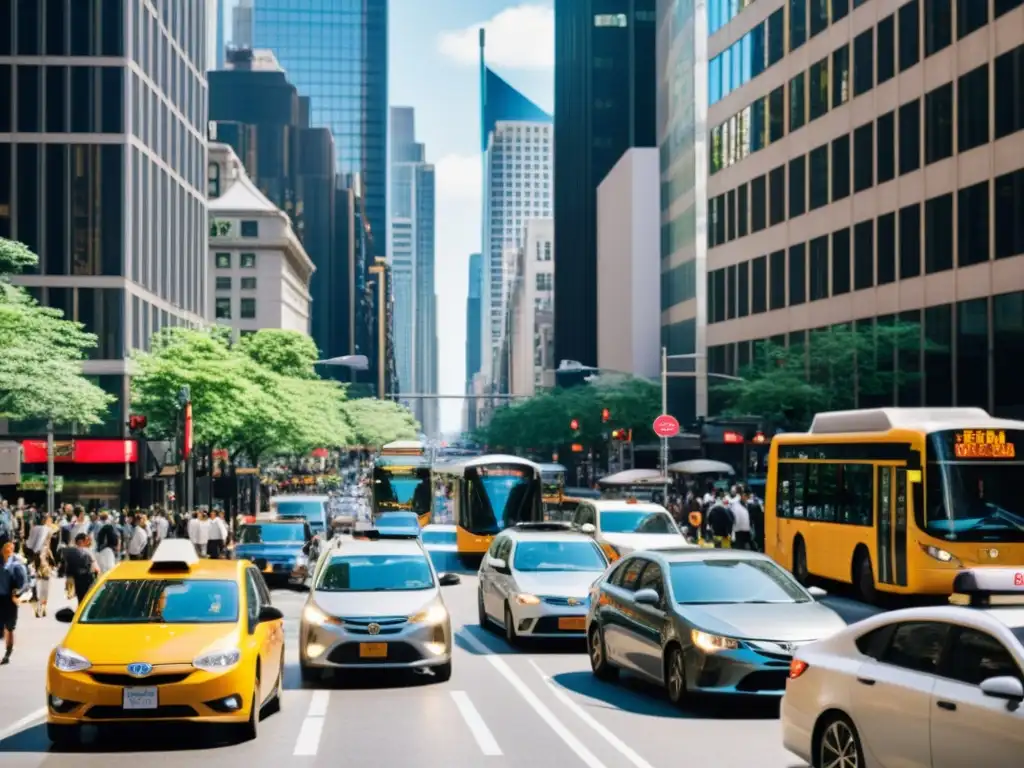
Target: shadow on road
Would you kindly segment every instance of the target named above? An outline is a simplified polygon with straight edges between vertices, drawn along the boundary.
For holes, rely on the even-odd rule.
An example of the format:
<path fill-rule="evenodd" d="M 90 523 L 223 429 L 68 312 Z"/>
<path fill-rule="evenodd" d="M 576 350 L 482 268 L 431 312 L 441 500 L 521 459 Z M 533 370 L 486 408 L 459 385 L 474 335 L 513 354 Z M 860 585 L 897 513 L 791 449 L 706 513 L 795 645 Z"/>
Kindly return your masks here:
<path fill-rule="evenodd" d="M 638 715 L 679 719 L 747 720 L 762 719 L 777 719 L 779 715 L 779 698 L 735 697 L 695 697 L 686 708 L 677 708 L 667 701 L 663 689 L 638 678 L 622 673 L 616 683 L 601 682 L 592 673 L 580 671 L 554 675 L 551 680 L 566 690 L 599 702 L 596 706 L 623 711 Z"/>
<path fill-rule="evenodd" d="M 523 638 L 517 647 L 510 646 L 499 633 L 504 631 L 498 626 L 493 632 L 476 625 L 463 625 L 461 629 L 454 634 L 455 645 L 474 655 L 482 655 L 480 649 L 462 637 L 462 633 L 467 633 L 487 647 L 488 653 L 498 655 L 513 655 L 521 653 L 529 653 L 535 655 L 566 655 L 587 653 L 584 638 L 549 638 L 537 639 Z"/>
<path fill-rule="evenodd" d="M 382 690 L 407 688 L 434 684 L 436 679 L 431 672 L 418 673 L 404 670 L 371 670 L 353 669 L 337 670 L 323 674 L 321 679 L 311 682 L 302 682 L 299 664 L 287 664 L 285 671 L 285 690 Z"/>
<path fill-rule="evenodd" d="M 215 747 L 226 747 L 235 745 L 227 734 L 207 726 L 182 723 L 169 730 L 165 726 L 149 728 L 135 724 L 121 727 L 105 725 L 101 730 L 94 726 L 83 727 L 81 744 L 57 748 L 47 737 L 44 723 L 23 730 L 0 741 L 0 754 L 50 753 L 55 754 L 116 754 L 142 752 L 184 752 L 208 750 Z"/>

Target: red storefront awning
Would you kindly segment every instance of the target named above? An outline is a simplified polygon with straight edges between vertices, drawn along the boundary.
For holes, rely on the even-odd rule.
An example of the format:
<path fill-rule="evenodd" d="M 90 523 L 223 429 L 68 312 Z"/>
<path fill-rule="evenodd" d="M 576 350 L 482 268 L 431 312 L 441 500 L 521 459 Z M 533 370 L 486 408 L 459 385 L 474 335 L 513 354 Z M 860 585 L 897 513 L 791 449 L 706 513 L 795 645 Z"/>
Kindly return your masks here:
<path fill-rule="evenodd" d="M 138 448 L 137 441 L 131 440 L 101 439 L 84 439 L 69 441 L 55 441 L 54 459 L 55 463 L 100 464 L 113 464 L 134 463 L 138 457 Z M 47 442 L 43 440 L 24 440 L 22 444 L 22 459 L 24 464 L 43 464 L 47 462 Z"/>

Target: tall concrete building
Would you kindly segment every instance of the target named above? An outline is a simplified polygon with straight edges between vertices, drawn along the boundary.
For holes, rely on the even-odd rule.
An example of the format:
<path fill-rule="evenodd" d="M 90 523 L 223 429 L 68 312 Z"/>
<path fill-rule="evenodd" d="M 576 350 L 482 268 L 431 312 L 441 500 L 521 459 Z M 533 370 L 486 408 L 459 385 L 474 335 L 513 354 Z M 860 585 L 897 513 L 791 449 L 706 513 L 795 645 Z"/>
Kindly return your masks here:
<path fill-rule="evenodd" d="M 434 275 L 435 255 L 435 166 L 426 162 L 424 144 L 416 142 L 414 109 L 410 107 L 391 107 L 391 196 L 392 204 L 391 239 L 392 290 L 394 301 L 394 328 L 395 360 L 400 393 L 436 394 L 438 384 L 436 294 Z M 426 434 L 435 435 L 439 430 L 439 412 L 437 399 L 412 398 L 409 404 Z"/>
<path fill-rule="evenodd" d="M 859 397 L 858 405 L 979 406 L 1006 417 L 1024 417 L 1024 401 L 1013 366 L 1024 348 L 1024 121 L 1020 98 L 1024 74 L 1024 4 L 1021 0 L 809 2 L 801 0 L 695 4 L 659 1 L 660 105 L 669 107 L 661 115 L 663 260 L 673 269 L 697 270 L 695 285 L 671 277 L 662 299 L 669 349 L 707 355 L 707 373 L 733 375 L 751 361 L 755 343 L 765 339 L 795 347 L 807 344 L 809 331 L 842 323 L 871 329 L 899 321 L 917 323 L 929 344 L 880 364 L 918 376 L 895 380 L 892 393 Z M 714 414 L 719 407 L 698 376 L 695 412 Z"/>
<path fill-rule="evenodd" d="M 481 320 L 483 287 L 482 254 L 476 253 L 470 255 L 468 265 L 468 283 L 466 313 L 466 337 L 465 372 L 467 388 L 475 375 L 481 370 L 481 333 L 482 325 Z"/>
<path fill-rule="evenodd" d="M 555 340 L 556 358 L 576 360 L 590 366 L 597 365 L 597 187 L 623 154 L 631 147 L 650 147 L 656 144 L 655 119 L 655 0 L 555 0 L 555 89 L 554 202 L 556 267 Z"/>
<path fill-rule="evenodd" d="M 18 279 L 42 303 L 61 310 L 99 338 L 84 371 L 116 399 L 102 425 L 88 430 L 94 434 L 123 436 L 129 408 L 130 351 L 148 348 L 151 335 L 164 327 L 203 323 L 207 304 L 206 233 L 208 3 L 166 3 L 161 14 L 150 3 L 42 2 L 0 3 L 0 236 L 20 240 L 41 256 L 37 270 Z M 10 425 L 11 432 L 30 433 L 42 425 Z"/>
<path fill-rule="evenodd" d="M 257 0 L 253 12 L 253 47 L 272 49 L 291 80 L 312 101 L 311 125 L 330 127 L 335 142 L 337 171 L 344 176 L 359 176 L 367 223 L 372 228 L 371 256 L 386 256 L 387 200 L 388 43 L 388 0 Z"/>

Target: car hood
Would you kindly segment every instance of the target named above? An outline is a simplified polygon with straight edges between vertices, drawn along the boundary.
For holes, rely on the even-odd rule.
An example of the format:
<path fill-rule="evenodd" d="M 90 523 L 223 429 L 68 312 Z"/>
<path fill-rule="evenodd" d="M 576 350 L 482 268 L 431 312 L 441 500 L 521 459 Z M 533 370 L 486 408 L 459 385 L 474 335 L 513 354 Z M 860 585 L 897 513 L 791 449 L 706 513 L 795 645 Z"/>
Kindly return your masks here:
<path fill-rule="evenodd" d="M 316 592 L 313 599 L 317 606 L 328 615 L 339 617 L 377 617 L 410 616 L 424 609 L 438 598 L 438 590 L 416 590 L 412 591 L 346 592 Z"/>
<path fill-rule="evenodd" d="M 75 624 L 61 645 L 84 656 L 95 666 L 124 665 L 136 662 L 145 662 L 154 665 L 189 664 L 198 656 L 218 650 L 238 647 L 239 639 L 238 624 L 234 622 L 211 624 Z"/>
<path fill-rule="evenodd" d="M 824 639 L 845 628 L 846 624 L 839 615 L 825 605 L 813 601 L 805 603 L 689 605 L 680 605 L 676 608 L 695 628 L 714 634 L 744 639 L 792 642 Z"/>
<path fill-rule="evenodd" d="M 693 546 L 679 533 L 661 534 L 631 533 L 602 533 L 601 537 L 616 548 L 622 555 L 635 551 L 687 547 Z"/>
<path fill-rule="evenodd" d="M 514 571 L 513 575 L 519 591 L 540 596 L 585 598 L 588 594 L 590 586 L 603 574 L 598 571 L 585 571 L 579 572 L 569 571 L 547 572 L 524 572 Z"/>
<path fill-rule="evenodd" d="M 303 543 L 282 543 L 280 544 L 242 544 L 236 545 L 235 551 L 236 557 L 244 559 L 253 559 L 263 557 L 285 557 L 296 556 L 302 553 L 303 547 Z"/>

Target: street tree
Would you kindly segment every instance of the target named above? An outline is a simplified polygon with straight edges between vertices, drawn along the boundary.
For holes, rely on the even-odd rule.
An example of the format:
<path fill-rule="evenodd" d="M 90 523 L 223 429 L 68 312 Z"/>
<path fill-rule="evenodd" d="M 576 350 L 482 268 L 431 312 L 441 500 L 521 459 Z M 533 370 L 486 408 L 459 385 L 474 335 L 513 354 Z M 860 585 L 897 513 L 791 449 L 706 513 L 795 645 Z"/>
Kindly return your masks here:
<path fill-rule="evenodd" d="M 82 374 L 82 362 L 97 342 L 96 335 L 85 332 L 81 324 L 65 319 L 61 311 L 41 306 L 22 288 L 11 284 L 10 277 L 36 265 L 39 258 L 23 243 L 0 238 L 0 373 L 0 418 L 19 420 L 49 420 L 62 425 L 99 423 L 113 399 Z"/>
<path fill-rule="evenodd" d="M 361 445 L 380 446 L 396 440 L 415 439 L 420 431 L 420 426 L 407 408 L 393 401 L 367 398 L 349 400 L 345 405 L 345 414 L 354 433 L 354 441 Z"/>
<path fill-rule="evenodd" d="M 263 329 L 241 339 L 239 343 L 239 349 L 261 366 L 282 376 L 311 380 L 318 377 L 313 365 L 319 356 L 316 344 L 309 336 L 296 331 L 272 329 Z"/>

